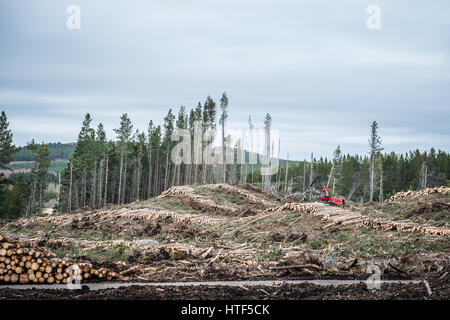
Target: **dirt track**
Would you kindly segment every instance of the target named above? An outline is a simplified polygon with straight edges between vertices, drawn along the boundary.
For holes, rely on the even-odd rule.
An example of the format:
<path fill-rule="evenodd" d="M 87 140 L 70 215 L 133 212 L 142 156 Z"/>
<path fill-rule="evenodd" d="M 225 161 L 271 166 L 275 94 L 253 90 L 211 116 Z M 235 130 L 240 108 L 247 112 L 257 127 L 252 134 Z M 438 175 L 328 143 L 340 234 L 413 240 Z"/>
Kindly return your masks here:
<path fill-rule="evenodd" d="M 365 283 L 350 285 L 328 286 L 307 283 L 299 284 L 285 284 L 270 286 L 180 286 L 134 286 L 111 289 L 104 289 L 92 291 L 85 287 L 80 290 L 54 289 L 38 289 L 18 290 L 7 288 L 0 289 L 0 299 L 27 299 L 88 300 L 123 299 L 134 300 L 138 299 L 159 300 L 188 300 L 192 299 L 199 300 L 222 299 L 245 300 L 299 300 L 303 299 L 310 300 L 332 300 L 365 299 L 375 300 L 394 299 L 418 299 L 422 300 L 437 299 L 448 299 L 450 291 L 450 282 L 431 282 L 432 295 L 429 295 L 425 286 L 422 282 L 415 284 L 382 284 L 380 290 L 368 290 Z"/>

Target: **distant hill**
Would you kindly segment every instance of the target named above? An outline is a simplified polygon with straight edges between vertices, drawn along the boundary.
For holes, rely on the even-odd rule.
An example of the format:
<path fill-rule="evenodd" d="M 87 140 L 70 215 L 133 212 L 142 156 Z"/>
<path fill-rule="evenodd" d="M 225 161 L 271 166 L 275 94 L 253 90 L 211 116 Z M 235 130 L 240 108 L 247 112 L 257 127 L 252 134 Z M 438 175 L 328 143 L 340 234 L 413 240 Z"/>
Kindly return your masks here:
<path fill-rule="evenodd" d="M 47 145 L 51 152 L 51 157 L 50 155 L 51 160 L 55 160 L 60 159 L 67 160 L 71 157 L 74 152 L 77 143 L 49 143 L 45 145 Z M 32 152 L 25 147 L 20 147 L 19 151 L 13 154 L 12 157 L 12 162 L 23 161 L 35 161 L 34 156 Z"/>

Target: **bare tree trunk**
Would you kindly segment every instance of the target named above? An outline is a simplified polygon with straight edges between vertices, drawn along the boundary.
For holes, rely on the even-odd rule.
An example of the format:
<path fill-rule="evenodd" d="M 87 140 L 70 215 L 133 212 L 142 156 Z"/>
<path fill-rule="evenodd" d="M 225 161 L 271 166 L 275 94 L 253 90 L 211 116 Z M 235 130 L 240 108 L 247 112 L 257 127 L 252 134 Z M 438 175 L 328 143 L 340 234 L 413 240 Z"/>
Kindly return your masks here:
<path fill-rule="evenodd" d="M 106 207 L 107 201 L 107 197 L 108 181 L 108 164 L 109 158 L 110 157 L 106 156 L 106 160 L 105 175 L 105 181 L 104 200 L 103 198 L 104 203 L 104 207 Z"/>
<path fill-rule="evenodd" d="M 427 166 L 425 166 L 425 170 L 424 181 L 424 188 L 428 187 L 427 186 Z"/>
<path fill-rule="evenodd" d="M 420 181 L 421 187 L 422 189 L 426 188 L 427 182 L 427 167 L 426 162 L 423 162 L 421 168 L 420 177 Z"/>
<path fill-rule="evenodd" d="M 30 196 L 29 201 L 26 212 L 26 216 L 28 216 L 29 213 L 34 210 L 35 206 L 36 191 L 37 185 L 37 173 L 39 169 L 39 163 L 37 163 L 37 165 L 34 175 L 32 191 Z"/>
<path fill-rule="evenodd" d="M 189 164 L 185 164 L 185 171 L 184 184 L 182 185 L 190 185 L 190 181 L 191 165 Z"/>
<path fill-rule="evenodd" d="M 243 152 L 244 166 L 243 170 L 244 172 L 243 183 L 246 184 L 247 182 L 248 167 L 247 158 L 247 153 L 245 149 L 244 138 L 243 138 L 242 142 L 243 148 Z"/>
<path fill-rule="evenodd" d="M 147 198 L 150 198 L 151 196 L 152 175 L 152 150 L 151 137 L 149 137 L 149 163 L 148 172 L 147 191 Z"/>
<path fill-rule="evenodd" d="M 266 129 L 265 136 L 265 151 L 267 158 L 267 163 L 268 171 L 270 171 L 270 158 L 271 152 L 270 133 L 270 129 Z M 269 193 L 271 188 L 271 176 L 267 174 L 268 175 L 264 175 L 264 185 L 265 191 Z"/>
<path fill-rule="evenodd" d="M 312 184 L 313 176 L 313 166 L 314 162 L 313 153 L 311 153 L 311 157 L 310 170 L 310 185 Z M 311 202 L 312 198 L 312 190 L 309 194 L 310 200 Z M 312 186 L 312 189 L 314 189 L 314 186 Z"/>
<path fill-rule="evenodd" d="M 117 167 L 112 170 L 112 185 L 110 189 L 111 189 L 111 203 L 116 203 L 117 201 L 118 193 L 118 189 L 116 188 L 118 181 Z M 117 193 L 116 191 L 117 189 Z"/>
<path fill-rule="evenodd" d="M 306 160 L 304 160 L 304 164 L 303 167 L 304 165 L 303 180 L 303 193 L 305 192 L 306 186 Z"/>
<path fill-rule="evenodd" d="M 287 184 L 288 178 L 289 162 L 289 153 L 287 156 L 286 168 L 285 179 L 285 193 L 287 193 Z"/>
<path fill-rule="evenodd" d="M 156 159 L 155 176 L 155 182 L 154 195 L 155 195 L 159 194 L 160 182 L 159 175 L 160 167 L 159 160 L 159 156 L 160 152 L 159 151 L 160 147 L 158 143 L 157 150 Z"/>
<path fill-rule="evenodd" d="M 94 165 L 93 176 L 92 189 L 90 202 L 92 207 L 95 207 L 96 193 L 96 185 L 97 165 L 97 161 L 95 161 Z"/>
<path fill-rule="evenodd" d="M 371 202 L 373 201 L 374 187 L 374 172 L 375 160 L 375 156 L 372 156 L 371 162 L 370 173 L 370 182 L 369 202 Z"/>
<path fill-rule="evenodd" d="M 118 193 L 117 204 L 120 205 L 121 201 L 121 197 L 122 179 L 123 165 L 124 151 L 124 147 L 122 144 L 121 151 L 120 161 L 119 178 L 119 182 Z"/>
<path fill-rule="evenodd" d="M 354 183 L 347 197 L 348 200 L 350 201 L 352 197 L 354 192 L 356 191 L 360 184 L 360 182 L 354 182 Z M 362 199 L 362 195 L 361 197 L 361 205 L 363 201 Z"/>
<path fill-rule="evenodd" d="M 102 194 L 104 174 L 103 170 L 104 170 L 105 161 L 105 157 L 103 157 L 103 158 L 100 162 L 99 168 L 98 179 L 98 190 L 97 192 L 98 196 L 96 200 L 96 205 L 97 207 L 101 207 L 102 199 Z"/>
<path fill-rule="evenodd" d="M 334 196 L 335 193 L 335 177 L 333 177 L 333 185 L 332 192 Z"/>
<path fill-rule="evenodd" d="M 276 187 L 277 193 L 278 193 L 280 189 L 281 179 L 281 165 L 279 165 L 277 171 L 276 183 Z M 281 142 L 279 138 L 278 155 L 278 161 L 280 164 L 280 148 Z"/>
<path fill-rule="evenodd" d="M 79 209 L 80 207 L 80 190 L 78 189 L 81 189 L 79 185 L 79 180 L 77 179 L 75 179 L 74 186 L 75 191 L 76 209 Z"/>
<path fill-rule="evenodd" d="M 194 184 L 197 185 L 198 181 L 198 164 L 195 164 L 194 167 Z"/>
<path fill-rule="evenodd" d="M 224 122 L 226 121 L 223 121 L 222 126 L 222 183 L 225 183 L 226 181 L 226 157 L 225 140 L 225 126 Z"/>
<path fill-rule="evenodd" d="M 383 175 L 381 172 L 380 179 L 380 188 L 379 199 L 379 203 L 382 203 L 383 201 Z"/>
<path fill-rule="evenodd" d="M 172 181 L 171 185 L 174 186 L 176 182 L 177 173 L 177 169 L 178 165 L 173 165 L 172 168 Z"/>
<path fill-rule="evenodd" d="M 42 209 L 43 207 L 43 198 L 42 200 L 43 196 L 43 179 L 41 176 L 40 181 L 40 186 L 39 203 L 39 209 Z"/>
<path fill-rule="evenodd" d="M 82 188 L 82 203 L 84 208 L 86 205 L 86 201 L 87 183 L 87 173 L 86 168 L 83 168 Z"/>
<path fill-rule="evenodd" d="M 335 164 L 333 160 L 332 166 L 329 177 L 327 183 L 326 188 L 328 188 L 332 177 Z"/>
<path fill-rule="evenodd" d="M 60 199 L 61 183 L 61 172 L 58 172 L 58 189 L 57 204 L 57 208 L 58 206 L 57 212 L 60 212 Z"/>
<path fill-rule="evenodd" d="M 207 166 L 205 162 L 204 164 L 202 163 L 203 176 L 202 180 L 202 184 L 207 184 Z"/>
<path fill-rule="evenodd" d="M 70 162 L 70 174 L 69 191 L 69 200 L 68 209 L 69 213 L 71 213 L 72 205 L 72 192 L 73 174 L 73 164 L 74 163 Z"/>
<path fill-rule="evenodd" d="M 166 190 L 168 189 L 169 177 L 169 151 L 167 150 L 166 154 L 166 158 L 165 173 L 164 186 L 164 190 Z"/>
<path fill-rule="evenodd" d="M 123 187 L 121 203 L 125 203 L 126 202 L 126 198 L 127 182 L 127 157 L 125 157 L 124 162 L 123 178 L 122 189 Z"/>
<path fill-rule="evenodd" d="M 137 200 L 141 200 L 140 194 L 141 176 L 141 155 L 138 156 L 137 169 L 137 174 L 136 189 Z"/>

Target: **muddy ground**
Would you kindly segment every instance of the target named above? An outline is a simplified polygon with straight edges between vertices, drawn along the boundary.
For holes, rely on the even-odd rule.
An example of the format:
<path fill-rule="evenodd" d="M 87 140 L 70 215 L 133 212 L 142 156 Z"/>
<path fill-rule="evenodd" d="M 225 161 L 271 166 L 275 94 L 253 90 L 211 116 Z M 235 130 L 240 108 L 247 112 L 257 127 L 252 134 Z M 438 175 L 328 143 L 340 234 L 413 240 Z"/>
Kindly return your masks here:
<path fill-rule="evenodd" d="M 414 284 L 382 284 L 379 290 L 368 290 L 366 284 L 362 283 L 357 285 L 341 286 L 323 286 L 312 284 L 299 284 L 295 285 L 287 284 L 273 287 L 263 286 L 240 287 L 206 286 L 167 287 L 135 286 L 116 289 L 108 289 L 91 291 L 87 288 L 80 290 L 40 290 L 36 289 L 26 290 L 0 289 L 0 299 L 17 299 L 34 300 L 38 299 L 55 300 L 136 300 L 144 299 L 149 300 L 353 300 L 357 299 L 370 300 L 448 300 L 450 295 L 450 281 L 430 281 L 430 287 L 433 293 L 429 295 L 424 283 Z"/>

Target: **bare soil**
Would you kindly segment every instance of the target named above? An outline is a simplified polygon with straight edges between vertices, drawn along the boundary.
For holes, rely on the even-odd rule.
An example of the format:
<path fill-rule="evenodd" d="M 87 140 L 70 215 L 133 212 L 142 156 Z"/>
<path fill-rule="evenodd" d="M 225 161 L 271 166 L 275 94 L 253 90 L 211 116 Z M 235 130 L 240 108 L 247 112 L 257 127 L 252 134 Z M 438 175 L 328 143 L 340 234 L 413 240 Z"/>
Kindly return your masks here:
<path fill-rule="evenodd" d="M 429 295 L 424 284 L 382 284 L 379 290 L 368 290 L 364 283 L 347 286 L 323 286 L 312 284 L 302 284 L 294 285 L 286 284 L 272 287 L 262 286 L 241 287 L 205 286 L 161 287 L 145 286 L 134 286 L 115 289 L 108 289 L 91 291 L 87 288 L 80 290 L 46 290 L 32 289 L 26 290 L 0 289 L 0 299 L 49 300 L 140 300 L 263 300 L 381 300 L 447 300 L 450 293 L 450 281 L 437 281 L 429 283 L 433 293 Z"/>

